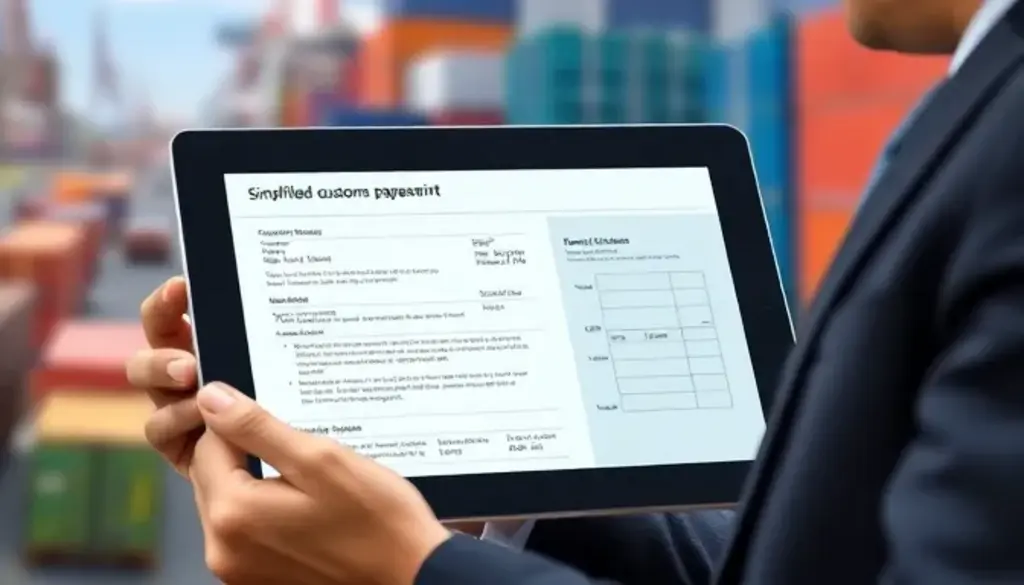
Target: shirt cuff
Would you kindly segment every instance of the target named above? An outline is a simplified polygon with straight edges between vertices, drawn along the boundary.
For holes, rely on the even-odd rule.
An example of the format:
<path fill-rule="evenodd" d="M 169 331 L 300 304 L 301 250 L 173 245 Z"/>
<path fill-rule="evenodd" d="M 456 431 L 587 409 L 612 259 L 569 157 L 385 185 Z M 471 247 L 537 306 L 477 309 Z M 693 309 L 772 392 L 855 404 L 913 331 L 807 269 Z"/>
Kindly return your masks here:
<path fill-rule="evenodd" d="M 498 521 L 486 523 L 481 536 L 482 540 L 498 544 L 516 551 L 523 551 L 535 525 L 535 519 L 525 521 Z"/>

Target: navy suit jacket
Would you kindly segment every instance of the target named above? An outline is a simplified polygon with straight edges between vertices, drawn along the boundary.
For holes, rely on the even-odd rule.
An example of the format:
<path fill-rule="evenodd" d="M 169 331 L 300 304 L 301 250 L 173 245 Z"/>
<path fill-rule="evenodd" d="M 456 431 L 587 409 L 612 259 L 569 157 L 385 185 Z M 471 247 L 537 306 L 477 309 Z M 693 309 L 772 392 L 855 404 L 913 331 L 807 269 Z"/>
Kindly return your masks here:
<path fill-rule="evenodd" d="M 903 137 L 904 142 L 858 214 L 805 320 L 780 382 L 778 402 L 735 519 L 723 513 L 538 521 L 524 554 L 465 537 L 454 538 L 437 549 L 421 569 L 417 585 L 577 585 L 605 581 L 631 585 L 965 585 L 1024 583 L 1024 64 L 1024 5 L 1022 1 L 988 34 L 955 75 L 935 93 Z"/>

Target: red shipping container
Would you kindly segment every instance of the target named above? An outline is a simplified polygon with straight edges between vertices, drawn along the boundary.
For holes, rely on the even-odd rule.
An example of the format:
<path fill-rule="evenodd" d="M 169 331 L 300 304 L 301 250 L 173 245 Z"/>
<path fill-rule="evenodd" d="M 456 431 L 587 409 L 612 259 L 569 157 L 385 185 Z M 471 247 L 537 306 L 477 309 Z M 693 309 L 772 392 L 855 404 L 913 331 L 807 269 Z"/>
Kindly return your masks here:
<path fill-rule="evenodd" d="M 57 323 L 80 306 L 85 294 L 85 278 L 83 248 L 85 238 L 84 227 L 51 222 L 34 221 L 17 225 L 0 236 L 0 280 L 26 281 L 34 285 L 38 294 L 33 339 L 36 348 L 41 346 Z"/>
<path fill-rule="evenodd" d="M 842 108 L 800 109 L 797 113 L 799 138 L 797 142 L 799 164 L 797 166 L 798 200 L 801 208 L 810 203 L 854 207 L 861 196 L 876 162 L 890 135 L 915 105 L 912 99 L 870 103 Z"/>
<path fill-rule="evenodd" d="M 101 203 L 97 202 L 75 204 L 51 204 L 39 215 L 42 220 L 81 226 L 84 228 L 84 238 L 83 253 L 87 283 L 91 284 L 96 276 L 107 235 L 107 211 Z"/>
<path fill-rule="evenodd" d="M 149 347 L 140 323 L 133 322 L 70 321 L 62 324 L 44 348 L 39 364 L 33 372 L 30 385 L 32 399 L 36 403 L 48 393 L 56 389 L 79 388 L 93 390 L 123 391 L 132 390 L 125 372 L 126 361 L 137 352 Z"/>
<path fill-rule="evenodd" d="M 842 9 L 838 8 L 802 19 L 796 31 L 795 63 L 797 74 L 796 104 L 802 108 L 822 106 L 843 107 L 879 100 L 886 101 L 905 101 L 920 95 L 947 75 L 949 58 L 945 57 L 910 56 L 889 52 L 871 51 L 859 45 L 849 34 Z"/>
<path fill-rule="evenodd" d="M 124 253 L 126 260 L 130 263 L 164 263 L 170 260 L 173 243 L 173 230 L 161 222 L 155 221 L 136 220 L 126 231 L 124 235 Z"/>
<path fill-rule="evenodd" d="M 49 196 L 41 195 L 31 195 L 17 200 L 15 207 L 15 218 L 19 221 L 33 220 L 38 218 L 43 214 L 50 204 Z"/>
<path fill-rule="evenodd" d="M 451 111 L 432 114 L 429 118 L 431 125 L 440 126 L 492 126 L 504 124 L 504 116 L 499 112 L 471 111 Z"/>
<path fill-rule="evenodd" d="M 341 80 L 339 90 L 341 96 L 344 102 L 353 104 L 357 103 L 361 91 L 362 75 L 360 67 L 360 60 L 358 55 L 353 55 L 342 63 L 342 73 L 340 77 Z"/>

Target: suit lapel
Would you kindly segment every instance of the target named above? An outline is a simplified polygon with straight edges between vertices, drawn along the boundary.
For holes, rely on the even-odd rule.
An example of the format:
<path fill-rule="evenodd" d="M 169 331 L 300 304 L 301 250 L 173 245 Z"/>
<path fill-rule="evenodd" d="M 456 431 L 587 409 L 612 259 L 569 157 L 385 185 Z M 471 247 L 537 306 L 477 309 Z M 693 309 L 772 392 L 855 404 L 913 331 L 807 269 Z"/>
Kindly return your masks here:
<path fill-rule="evenodd" d="M 737 585 L 742 577 L 744 562 L 757 518 L 784 450 L 787 433 L 793 425 L 810 358 L 833 309 L 848 291 L 881 240 L 919 193 L 921 185 L 943 161 L 947 153 L 1024 56 L 1024 40 L 1017 29 L 1024 26 L 1024 2 L 1020 2 L 985 38 L 955 76 L 940 87 L 907 130 L 901 148 L 877 182 L 852 224 L 805 318 L 797 345 L 786 365 L 777 392 L 776 404 L 757 460 L 748 482 L 738 525 L 717 582 L 722 585 Z"/>

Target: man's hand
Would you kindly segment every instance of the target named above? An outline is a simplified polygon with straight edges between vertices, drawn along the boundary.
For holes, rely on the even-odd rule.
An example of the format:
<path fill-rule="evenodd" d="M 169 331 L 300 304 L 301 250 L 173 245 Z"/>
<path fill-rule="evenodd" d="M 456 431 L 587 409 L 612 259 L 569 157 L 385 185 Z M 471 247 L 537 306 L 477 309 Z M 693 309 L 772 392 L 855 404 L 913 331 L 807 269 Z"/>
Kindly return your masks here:
<path fill-rule="evenodd" d="M 198 441 L 189 470 L 205 535 L 206 561 L 212 572 L 225 583 L 291 583 L 297 585 L 412 585 L 421 566 L 434 549 L 450 537 L 416 489 L 399 475 L 331 440 L 299 432 L 266 413 L 249 398 L 222 384 L 212 384 L 199 391 L 197 402 L 207 430 Z M 246 470 L 245 452 L 257 456 L 282 474 L 279 479 L 255 480 Z"/>
<path fill-rule="evenodd" d="M 196 362 L 193 354 L 191 325 L 187 320 L 188 299 L 185 280 L 176 276 L 153 292 L 143 303 L 141 309 L 142 323 L 150 349 L 141 351 L 130 359 L 127 365 L 128 380 L 133 386 L 146 390 L 157 409 L 146 425 L 146 438 L 172 465 L 181 474 L 186 475 L 196 441 L 201 434 L 203 422 L 195 401 L 197 378 Z"/>

